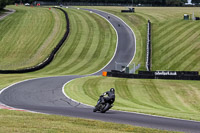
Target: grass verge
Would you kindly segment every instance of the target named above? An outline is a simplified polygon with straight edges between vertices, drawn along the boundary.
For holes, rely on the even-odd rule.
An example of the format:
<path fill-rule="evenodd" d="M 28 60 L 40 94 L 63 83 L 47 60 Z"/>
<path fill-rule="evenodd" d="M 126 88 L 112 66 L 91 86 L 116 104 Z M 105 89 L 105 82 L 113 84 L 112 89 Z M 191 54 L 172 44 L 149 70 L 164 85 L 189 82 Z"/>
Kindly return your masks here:
<path fill-rule="evenodd" d="M 53 132 L 57 132 L 78 133 L 84 133 L 88 132 L 93 133 L 126 133 L 130 132 L 139 133 L 144 133 L 148 132 L 149 133 L 159 133 L 163 132 L 168 133 L 170 131 L 164 131 L 153 129 L 138 127 L 127 125 L 113 123 L 97 121 L 86 119 L 74 118 L 70 118 L 61 116 L 51 115 L 38 114 L 16 111 L 0 110 L 0 119 L 1 123 L 0 128 L 0 132 L 27 132 L 25 133 L 32 132 L 41 132 L 46 133 Z"/>

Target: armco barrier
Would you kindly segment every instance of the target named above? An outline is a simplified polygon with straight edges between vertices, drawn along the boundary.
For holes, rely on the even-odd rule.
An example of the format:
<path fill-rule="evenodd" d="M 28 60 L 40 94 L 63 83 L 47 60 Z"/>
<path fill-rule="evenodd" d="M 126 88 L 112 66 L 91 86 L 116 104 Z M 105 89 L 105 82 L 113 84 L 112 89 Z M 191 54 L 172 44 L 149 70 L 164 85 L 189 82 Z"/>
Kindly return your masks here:
<path fill-rule="evenodd" d="M 146 67 L 147 71 L 151 71 L 151 51 L 152 53 L 151 48 L 151 24 L 150 20 L 148 20 L 147 29 L 147 41 L 146 56 Z"/>
<path fill-rule="evenodd" d="M 135 12 L 135 8 L 130 8 L 127 10 L 121 10 L 122 14 L 124 12 L 128 13 L 126 12 L 131 13 Z"/>
<path fill-rule="evenodd" d="M 31 72 L 39 70 L 43 68 L 49 64 L 51 63 L 51 62 L 54 58 L 56 54 L 60 48 L 63 44 L 65 40 L 66 40 L 68 36 L 70 31 L 69 24 L 69 20 L 67 12 L 60 8 L 56 8 L 59 9 L 65 14 L 66 22 L 67 22 L 66 31 L 64 35 L 57 45 L 50 54 L 47 59 L 38 65 L 31 67 L 22 69 L 14 70 L 0 70 L 0 73 L 3 74 L 21 73 L 24 73 Z"/>
<path fill-rule="evenodd" d="M 130 74 L 114 70 L 110 71 L 112 72 L 107 72 L 107 76 L 110 77 L 116 77 L 127 78 L 144 79 L 162 79 L 179 80 L 200 80 L 200 75 L 198 75 L 198 72 L 194 71 L 139 71 L 139 73 L 137 74 Z"/>

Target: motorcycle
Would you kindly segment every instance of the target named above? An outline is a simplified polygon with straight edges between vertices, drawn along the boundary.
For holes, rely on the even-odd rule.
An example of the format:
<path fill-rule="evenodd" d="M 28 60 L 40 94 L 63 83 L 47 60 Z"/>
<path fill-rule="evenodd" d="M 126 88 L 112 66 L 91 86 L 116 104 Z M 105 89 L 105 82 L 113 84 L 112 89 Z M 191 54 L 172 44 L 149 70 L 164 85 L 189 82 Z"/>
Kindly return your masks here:
<path fill-rule="evenodd" d="M 99 99 L 98 100 L 97 105 L 94 107 L 93 112 L 100 111 L 102 113 L 104 113 L 114 106 L 114 104 L 109 102 L 107 102 L 101 101 L 104 99 L 102 97 L 105 95 L 101 95 Z"/>

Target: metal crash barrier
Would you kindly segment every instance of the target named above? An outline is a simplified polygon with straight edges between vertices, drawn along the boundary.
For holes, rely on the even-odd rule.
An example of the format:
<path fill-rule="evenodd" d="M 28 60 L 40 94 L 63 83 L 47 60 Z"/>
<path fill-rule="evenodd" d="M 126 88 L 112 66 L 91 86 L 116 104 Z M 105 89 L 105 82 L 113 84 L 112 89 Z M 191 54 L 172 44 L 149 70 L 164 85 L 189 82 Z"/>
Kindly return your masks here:
<path fill-rule="evenodd" d="M 108 72 L 105 74 L 109 77 L 116 77 L 127 78 L 144 79 L 162 79 L 179 80 L 200 80 L 200 76 L 198 71 L 139 71 L 138 74 L 132 74 L 119 71 L 115 70 L 110 71 L 112 72 Z"/>

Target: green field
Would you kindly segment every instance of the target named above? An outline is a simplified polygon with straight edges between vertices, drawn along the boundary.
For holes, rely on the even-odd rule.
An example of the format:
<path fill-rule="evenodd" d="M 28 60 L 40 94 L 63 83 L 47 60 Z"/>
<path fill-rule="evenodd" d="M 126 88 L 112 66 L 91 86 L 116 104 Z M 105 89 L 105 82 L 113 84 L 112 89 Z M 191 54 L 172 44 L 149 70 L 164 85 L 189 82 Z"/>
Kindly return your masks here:
<path fill-rule="evenodd" d="M 116 34 L 114 30 L 109 23 L 99 16 L 95 14 L 85 11 L 74 9 L 64 9 L 68 12 L 70 23 L 70 34 L 68 38 L 52 63 L 44 69 L 34 73 L 40 74 L 61 75 L 71 75 L 78 74 L 80 75 L 93 73 L 99 70 L 105 66 L 109 62 L 113 55 L 115 50 L 116 44 Z"/>
<path fill-rule="evenodd" d="M 116 100 L 113 109 L 118 110 L 135 112 L 171 117 L 200 121 L 200 90 L 199 85 L 200 85 L 199 81 L 188 81 L 166 80 L 150 80 L 130 79 L 102 77 L 87 77 L 85 78 L 75 79 L 65 86 L 65 91 L 68 96 L 80 102 L 94 106 L 98 99 L 101 94 L 113 87 L 116 89 Z"/>
<path fill-rule="evenodd" d="M 49 133 L 58 133 L 62 132 L 67 133 L 116 133 L 128 133 L 132 132 L 137 133 L 168 133 L 173 133 L 169 131 L 167 131 L 159 130 L 132 126 L 128 125 L 105 122 L 85 119 L 67 117 L 52 115 L 37 114 L 33 113 L 29 113 L 18 111 L 17 111 L 0 110 L 0 132 L 3 133 L 9 133 L 13 132 L 20 133 L 27 133 L 31 132 L 32 133 L 36 132 Z"/>
<path fill-rule="evenodd" d="M 199 120 L 200 107 L 199 105 L 200 81 L 180 81 L 148 80 L 124 79 L 99 77 L 89 77 L 75 80 L 71 82 L 66 87 L 67 94 L 71 97 L 84 103 L 95 105 L 100 94 L 112 87 L 116 87 L 117 95 L 116 102 L 113 109 L 146 113 L 186 119 Z M 140 70 L 145 70 L 146 48 L 146 23 L 149 18 L 153 24 L 153 70 L 199 70 L 198 52 L 199 48 L 198 43 L 198 31 L 192 32 L 195 28 L 199 26 L 198 22 L 188 21 L 182 20 L 184 13 L 192 14 L 194 10 L 197 15 L 198 8 L 150 8 L 144 7 L 136 8 L 136 14 L 119 13 L 121 9 L 126 9 L 123 7 L 93 7 L 113 13 L 121 18 L 132 28 L 136 35 L 137 41 L 137 50 L 135 58 L 133 62 L 142 64 Z M 68 12 L 70 21 L 70 34 L 67 40 L 62 47 L 51 64 L 39 71 L 26 74 L 10 74 L 6 75 L 0 74 L 0 89 L 1 89 L 11 84 L 22 80 L 39 77 L 60 75 L 83 74 L 87 74 L 95 72 L 104 66 L 112 58 L 116 44 L 116 33 L 107 21 L 95 14 L 84 11 L 73 9 L 64 9 Z M 0 57 L 0 69 L 16 69 L 36 65 L 45 59 L 64 33 L 66 24 L 63 13 L 59 10 L 53 9 L 50 11 L 46 8 L 34 8 L 19 6 L 20 7 L 8 6 L 18 11 L 0 22 L 0 44 L 2 47 Z M 74 118 L 71 123 L 70 118 L 64 118 L 57 116 L 50 116 L 3 110 L 0 110 L 0 112 L 2 132 L 16 131 L 17 132 L 32 132 L 36 131 L 51 132 L 65 132 L 67 128 L 77 132 L 105 132 L 104 127 L 111 132 L 115 132 L 119 130 L 121 132 L 157 132 L 154 130 L 141 128 L 121 126 L 107 127 L 107 123 L 103 123 L 91 126 L 92 121 L 78 119 Z M 49 124 L 41 129 L 38 123 L 39 116 L 43 122 Z M 177 57 L 177 60 L 166 57 Z M 81 92 L 74 95 L 75 90 Z M 166 65 L 165 60 L 170 62 Z M 163 51 L 154 52 L 161 49 Z M 80 123 L 75 124 L 78 120 Z M 9 128 L 15 126 L 15 128 Z"/>
<path fill-rule="evenodd" d="M 11 6 L 11 8 L 15 9 L 17 12 L 13 14 L 0 21 L 0 42 L 1 46 L 0 63 L 1 61 L 0 68 L 2 70 L 12 69 L 16 69 L 23 68 L 33 66 L 38 64 L 45 60 L 54 47 L 55 47 L 62 37 L 60 34 L 63 35 L 65 31 L 65 27 L 66 23 L 65 20 L 64 15 L 61 11 L 53 9 L 50 11 L 46 8 L 41 8 L 19 7 Z"/>
<path fill-rule="evenodd" d="M 50 11 L 46 8 L 15 7 L 11 6 L 18 11 L 4 20 L 0 22 L 1 31 L 0 34 L 0 42 L 3 48 L 0 55 L 0 60 L 1 62 L 0 69 L 14 69 L 23 68 L 29 66 L 33 66 L 40 63 L 45 60 L 45 59 L 56 45 L 64 34 L 66 25 L 65 19 L 63 14 L 60 10 L 53 9 Z M 55 75 L 55 73 L 59 75 L 80 74 L 86 74 L 93 73 L 104 67 L 105 63 L 106 65 L 112 57 L 116 46 L 116 34 L 114 30 L 109 23 L 99 16 L 95 14 L 92 14 L 86 11 L 80 11 L 71 9 L 69 10 L 65 9 L 68 13 L 70 21 L 70 32 L 69 36 L 59 52 L 56 57 L 51 64 L 42 70 L 34 73 L 37 74 L 42 74 Z"/>

